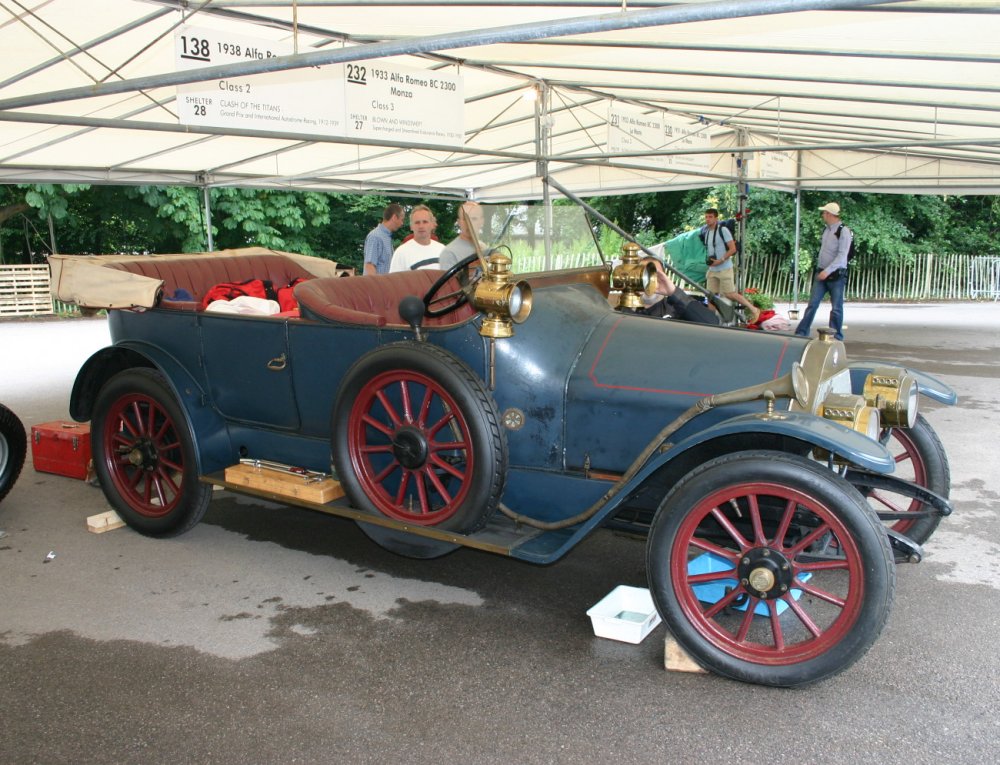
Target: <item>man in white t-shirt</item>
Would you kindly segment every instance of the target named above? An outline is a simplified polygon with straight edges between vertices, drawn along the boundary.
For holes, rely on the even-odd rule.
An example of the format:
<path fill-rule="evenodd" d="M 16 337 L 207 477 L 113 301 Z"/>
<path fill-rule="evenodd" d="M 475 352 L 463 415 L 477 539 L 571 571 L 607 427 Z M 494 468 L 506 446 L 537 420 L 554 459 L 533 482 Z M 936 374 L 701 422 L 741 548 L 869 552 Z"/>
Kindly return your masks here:
<path fill-rule="evenodd" d="M 432 238 L 437 222 L 431 210 L 425 205 L 417 205 L 411 210 L 409 225 L 414 236 L 395 249 L 391 263 L 389 272 L 424 269 L 439 269 L 439 256 L 444 247 L 442 243 Z"/>

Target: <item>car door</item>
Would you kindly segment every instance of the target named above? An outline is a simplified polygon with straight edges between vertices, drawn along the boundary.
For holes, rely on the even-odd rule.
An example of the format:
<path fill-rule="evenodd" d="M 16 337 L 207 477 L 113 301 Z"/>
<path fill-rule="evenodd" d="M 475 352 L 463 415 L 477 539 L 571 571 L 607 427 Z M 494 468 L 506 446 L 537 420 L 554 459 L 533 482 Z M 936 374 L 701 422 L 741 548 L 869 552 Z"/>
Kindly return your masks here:
<path fill-rule="evenodd" d="M 200 318 L 203 366 L 207 384 L 214 406 L 226 419 L 286 429 L 298 429 L 299 422 L 288 350 L 286 320 L 272 318 L 202 314 Z"/>

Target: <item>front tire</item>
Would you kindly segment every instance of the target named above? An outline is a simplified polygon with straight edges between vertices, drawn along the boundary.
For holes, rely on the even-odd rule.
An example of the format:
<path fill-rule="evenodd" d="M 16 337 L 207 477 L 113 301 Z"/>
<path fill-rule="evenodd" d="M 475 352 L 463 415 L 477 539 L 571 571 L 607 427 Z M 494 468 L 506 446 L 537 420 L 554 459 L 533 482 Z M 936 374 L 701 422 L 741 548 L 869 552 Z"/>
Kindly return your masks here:
<path fill-rule="evenodd" d="M 0 404 L 0 502 L 10 492 L 21 471 L 25 460 L 27 445 L 24 427 L 19 418 L 8 408 Z"/>
<path fill-rule="evenodd" d="M 103 385 L 96 400 L 91 434 L 95 468 L 108 501 L 130 527 L 148 536 L 167 537 L 178 535 L 190 529 L 202 519 L 211 498 L 211 487 L 199 481 L 196 452 L 186 416 L 160 372 L 148 369 L 132 369 L 117 374 Z"/>
<path fill-rule="evenodd" d="M 872 646 L 888 619 L 895 583 L 893 557 L 881 525 L 858 491 L 841 477 L 807 459 L 779 452 L 755 451 L 723 456 L 704 464 L 684 478 L 663 501 L 653 521 L 647 547 L 647 568 L 652 594 L 662 618 L 681 646 L 703 667 L 733 679 L 779 687 L 805 686 L 846 670 Z"/>

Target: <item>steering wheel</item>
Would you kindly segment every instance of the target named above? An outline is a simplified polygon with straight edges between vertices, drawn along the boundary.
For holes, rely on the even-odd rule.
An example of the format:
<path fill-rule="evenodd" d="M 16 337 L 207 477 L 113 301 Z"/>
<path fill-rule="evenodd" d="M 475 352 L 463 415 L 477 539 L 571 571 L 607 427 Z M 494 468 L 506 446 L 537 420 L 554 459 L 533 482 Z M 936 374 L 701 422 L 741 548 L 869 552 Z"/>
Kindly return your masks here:
<path fill-rule="evenodd" d="M 468 302 L 472 284 L 477 280 L 475 279 L 467 286 L 456 291 L 440 296 L 436 295 L 449 280 L 473 263 L 478 262 L 478 255 L 473 253 L 450 267 L 429 289 L 422 299 L 425 307 L 424 313 L 426 317 L 433 318 L 446 315 L 460 308 Z M 451 298 L 455 298 L 455 300 L 442 308 L 432 309 L 431 304 L 445 301 Z"/>

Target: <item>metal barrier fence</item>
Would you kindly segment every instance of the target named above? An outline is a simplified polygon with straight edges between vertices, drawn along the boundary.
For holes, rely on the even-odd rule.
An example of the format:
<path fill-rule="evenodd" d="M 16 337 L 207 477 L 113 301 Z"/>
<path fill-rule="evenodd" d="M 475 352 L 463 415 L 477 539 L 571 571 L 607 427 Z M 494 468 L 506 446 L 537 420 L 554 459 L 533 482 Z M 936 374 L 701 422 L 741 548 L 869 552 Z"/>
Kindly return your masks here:
<path fill-rule="evenodd" d="M 846 294 L 847 300 L 868 301 L 1000 300 L 1000 257 L 976 255 L 945 255 L 923 254 L 915 256 L 911 264 L 901 267 L 870 267 L 856 260 L 851 264 Z M 744 288 L 752 287 L 775 298 L 793 298 L 793 277 L 787 257 L 776 256 L 753 256 L 745 267 L 742 275 Z M 808 298 L 811 278 L 808 274 L 799 278 L 799 299 Z"/>
<path fill-rule="evenodd" d="M 0 265 L 0 317 L 48 314 L 53 313 L 53 303 L 50 291 L 50 278 L 48 265 Z"/>

